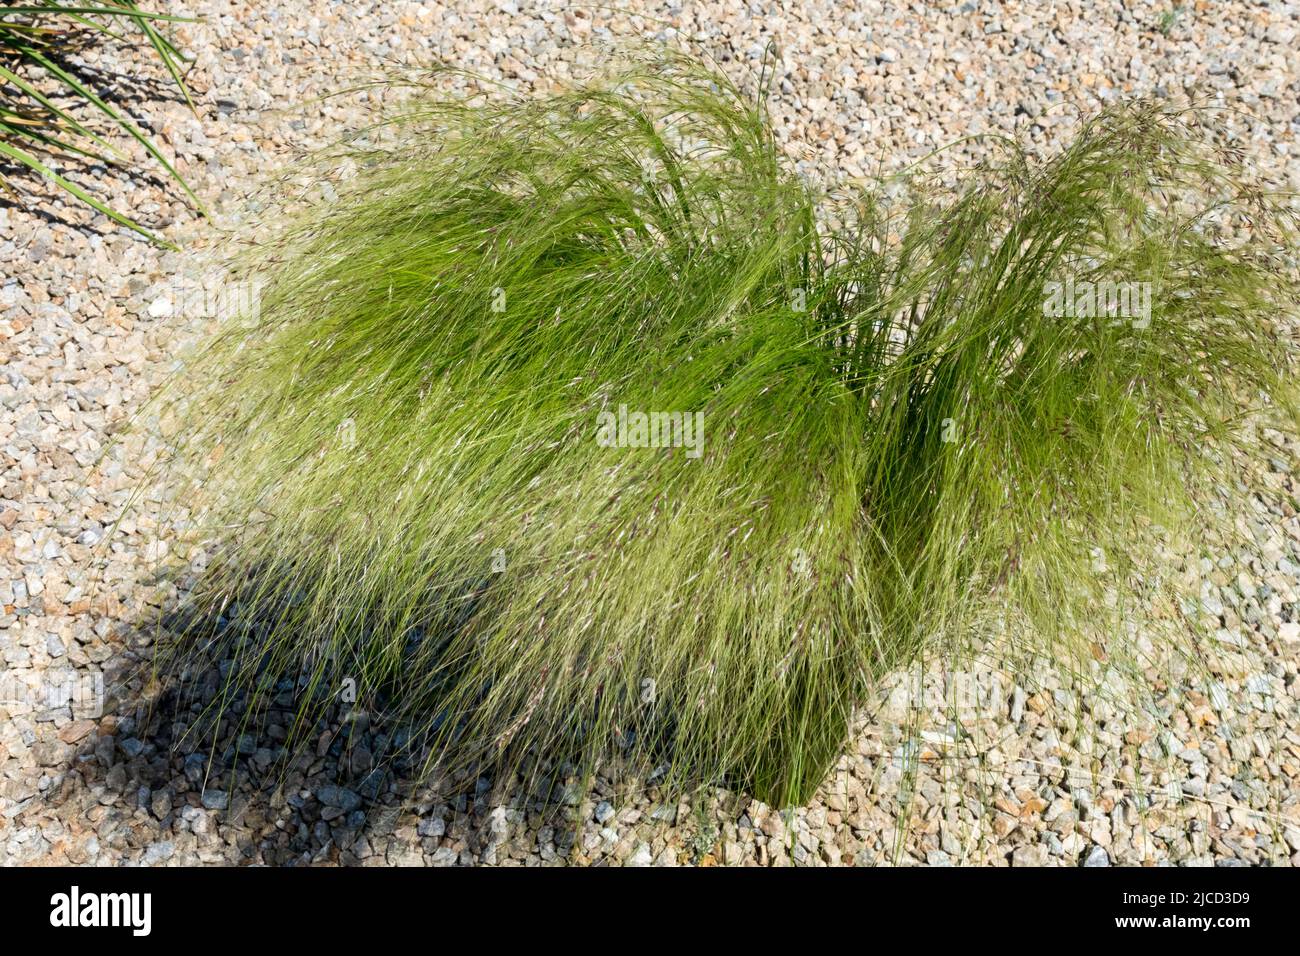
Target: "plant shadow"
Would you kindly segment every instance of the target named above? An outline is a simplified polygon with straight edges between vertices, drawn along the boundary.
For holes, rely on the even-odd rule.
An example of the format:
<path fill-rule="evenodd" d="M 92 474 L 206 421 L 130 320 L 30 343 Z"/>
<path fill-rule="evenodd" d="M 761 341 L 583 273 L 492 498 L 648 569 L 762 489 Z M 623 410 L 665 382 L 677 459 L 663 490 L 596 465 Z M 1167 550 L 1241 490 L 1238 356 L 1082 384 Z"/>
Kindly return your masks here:
<path fill-rule="evenodd" d="M 156 663 L 160 629 L 177 622 L 164 613 L 157 624 L 136 622 L 116 635 L 117 655 L 104 666 L 106 691 L 94 730 L 68 750 L 63 799 L 78 799 L 124 817 L 127 843 L 139 844 L 144 864 L 277 865 L 538 865 L 573 862 L 601 865 L 611 862 L 609 841 L 593 847 L 592 810 L 601 824 L 620 806 L 648 800 L 657 807 L 650 817 L 668 826 L 677 821 L 677 798 L 655 784 L 613 769 L 584 782 L 571 764 L 537 761 L 524 777 L 502 780 L 472 770 L 448 776 L 429 772 L 429 745 L 393 720 L 339 697 L 304 731 L 300 696 L 292 678 L 284 678 L 254 712 L 222 681 L 232 664 L 229 643 L 214 640 L 183 668 L 163 668 Z M 315 744 L 304 747 L 291 745 L 304 737 Z"/>

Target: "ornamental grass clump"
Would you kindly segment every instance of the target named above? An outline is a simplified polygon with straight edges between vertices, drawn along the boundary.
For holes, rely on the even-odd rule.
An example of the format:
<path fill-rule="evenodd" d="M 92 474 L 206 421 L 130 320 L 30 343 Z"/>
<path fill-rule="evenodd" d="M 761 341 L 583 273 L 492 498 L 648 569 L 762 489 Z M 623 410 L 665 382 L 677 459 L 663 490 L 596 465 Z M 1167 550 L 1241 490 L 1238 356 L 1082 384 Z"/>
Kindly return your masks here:
<path fill-rule="evenodd" d="M 1086 124 L 1068 150 L 1038 165 L 1008 147 L 1005 161 L 968 172 L 955 190 L 919 189 L 892 205 L 871 185 L 825 193 L 792 172 L 762 106 L 719 76 L 673 58 L 545 99 L 415 99 L 387 144 L 347 149 L 358 174 L 259 250 L 259 307 L 213 334 L 164 398 L 177 435 L 160 472 L 201 543 L 167 642 L 174 667 L 219 643 L 226 661 L 210 716 L 251 727 L 261 703 L 291 690 L 295 740 L 314 742 L 341 686 L 355 689 L 356 704 L 407 727 L 435 768 L 513 771 L 550 759 L 590 771 L 608 759 L 666 769 L 669 784 L 729 781 L 780 805 L 806 800 L 844 747 L 853 710 L 880 676 L 924 651 L 952 653 L 998 628 L 1068 664 L 1126 636 L 1106 631 L 1146 539 L 1176 525 L 1255 442 L 1250 416 L 1291 413 L 1284 379 L 1296 352 L 1285 318 L 1294 308 L 1296 283 L 1290 215 L 1264 195 L 1240 190 L 1190 118 L 1151 102 L 1112 108 Z"/>

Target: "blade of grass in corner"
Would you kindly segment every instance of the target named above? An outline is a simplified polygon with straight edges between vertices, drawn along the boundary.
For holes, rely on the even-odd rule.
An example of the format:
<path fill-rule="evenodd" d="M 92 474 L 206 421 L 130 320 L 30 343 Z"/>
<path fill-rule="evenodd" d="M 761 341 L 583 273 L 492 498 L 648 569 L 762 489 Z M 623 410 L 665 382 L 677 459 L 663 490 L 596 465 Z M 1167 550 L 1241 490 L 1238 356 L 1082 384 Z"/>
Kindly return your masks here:
<path fill-rule="evenodd" d="M 0 154 L 8 157 L 29 168 L 54 182 L 69 193 L 109 218 L 168 249 L 177 250 L 179 247 L 169 241 L 157 236 L 145 227 L 137 222 L 113 209 L 79 186 L 63 177 L 31 155 L 9 144 L 0 141 Z"/>
<path fill-rule="evenodd" d="M 100 15 L 165 22 L 193 22 L 194 17 L 149 12 L 140 10 L 133 6 L 86 7 L 64 6 L 54 3 L 44 5 L 12 5 L 0 6 L 0 16 L 13 14 L 26 15 L 50 15 L 55 14 Z"/>
<path fill-rule="evenodd" d="M 184 77 L 177 64 L 181 53 L 174 45 L 155 29 L 148 18 L 138 20 L 140 27 L 152 45 L 180 91 L 191 111 L 197 115 L 197 110 Z"/>
<path fill-rule="evenodd" d="M 180 90 L 188 107 L 194 112 L 194 102 L 178 64 L 182 57 L 179 50 L 154 24 L 193 22 L 192 17 L 142 11 L 131 0 L 115 0 L 101 5 L 66 5 L 57 3 L 10 5 L 0 7 L 0 39 L 9 57 L 44 68 L 73 95 L 88 103 L 143 146 L 149 155 L 180 186 L 200 216 L 208 214 L 205 206 L 178 170 L 132 119 L 114 108 L 51 58 L 62 31 L 47 24 L 59 19 L 117 41 L 129 42 L 124 35 L 110 28 L 113 22 L 135 23 Z M 17 128 L 16 122 L 5 127 L 10 133 L 46 148 L 120 165 L 122 157 L 100 134 L 93 132 L 12 70 L 5 69 L 3 76 L 49 115 L 51 125 L 63 124 L 68 135 Z M 116 215 L 111 218 L 154 240 L 158 237 L 126 216 Z M 72 141 L 80 136 L 108 151 L 112 158 L 102 157 Z M 6 21 L 5 16 L 25 16 L 33 18 L 30 22 Z M 52 174 L 50 180 L 61 186 L 70 180 Z M 79 199 L 89 195 L 83 188 L 70 192 Z M 37 160 L 16 144 L 11 144 L 21 155 Z M 103 212 L 101 203 L 91 202 L 92 207 Z M 108 18 L 108 24 L 93 18 Z M 29 161 L 21 164 L 35 170 Z"/>
<path fill-rule="evenodd" d="M 69 126 L 72 130 L 97 144 L 114 156 L 119 162 L 122 158 L 120 152 L 100 136 L 82 125 L 71 115 L 26 81 L 20 76 L 0 65 L 0 79 L 11 83 L 47 109 L 51 114 Z M 62 140 L 59 145 L 63 148 L 80 152 L 88 156 L 95 156 Z"/>
<path fill-rule="evenodd" d="M 43 121 L 15 115 L 0 116 L 0 130 L 12 136 L 21 137 L 39 145 L 42 151 L 54 154 L 73 155 L 108 165 L 111 160 L 92 151 L 47 133 L 48 124 Z"/>
<path fill-rule="evenodd" d="M 154 145 L 152 141 L 134 122 L 111 106 L 77 78 L 29 45 L 20 45 L 19 49 L 33 61 L 45 68 L 77 95 L 89 102 L 111 119 L 124 131 L 143 146 L 182 188 L 203 216 L 207 214 L 204 205 L 197 195 L 162 152 Z"/>

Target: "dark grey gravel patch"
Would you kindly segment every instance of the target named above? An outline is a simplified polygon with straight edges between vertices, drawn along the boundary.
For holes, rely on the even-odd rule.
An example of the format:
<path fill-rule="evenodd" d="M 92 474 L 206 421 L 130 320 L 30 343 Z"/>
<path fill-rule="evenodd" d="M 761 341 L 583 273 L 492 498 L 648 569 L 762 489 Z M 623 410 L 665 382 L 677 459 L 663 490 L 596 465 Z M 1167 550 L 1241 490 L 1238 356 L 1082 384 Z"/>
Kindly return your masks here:
<path fill-rule="evenodd" d="M 360 808 L 362 804 L 362 799 L 360 795 L 349 789 L 330 784 L 318 789 L 316 794 L 319 801 L 326 806 L 340 809 L 345 813 L 349 813 Z"/>

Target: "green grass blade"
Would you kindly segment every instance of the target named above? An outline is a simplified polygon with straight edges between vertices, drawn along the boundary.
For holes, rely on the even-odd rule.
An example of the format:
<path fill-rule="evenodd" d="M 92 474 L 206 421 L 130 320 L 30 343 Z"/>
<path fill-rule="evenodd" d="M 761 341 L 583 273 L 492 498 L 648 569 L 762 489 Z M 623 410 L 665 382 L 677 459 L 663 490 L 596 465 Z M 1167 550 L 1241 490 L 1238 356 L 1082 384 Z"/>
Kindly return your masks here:
<path fill-rule="evenodd" d="M 21 77 L 0 65 L 0 79 L 9 82 L 46 108 L 50 113 L 69 126 L 74 132 L 91 140 L 120 160 L 121 156 L 106 140 L 86 128 L 73 117 Z M 65 145 L 65 148 L 73 148 Z"/>
<path fill-rule="evenodd" d="M 92 104 L 112 120 L 124 131 L 143 146 L 146 150 L 168 173 L 181 187 L 199 210 L 205 214 L 204 207 L 198 196 L 165 156 L 139 128 L 128 118 L 115 109 L 73 75 L 29 45 L 20 45 L 19 49 L 29 58 L 46 69 L 76 94 Z"/>
<path fill-rule="evenodd" d="M 0 140 L 0 155 L 7 157 L 29 168 L 52 181 L 72 195 L 114 221 L 165 247 L 173 249 L 179 248 L 160 238 L 138 223 L 108 206 L 74 183 L 66 179 L 28 153 Z"/>

